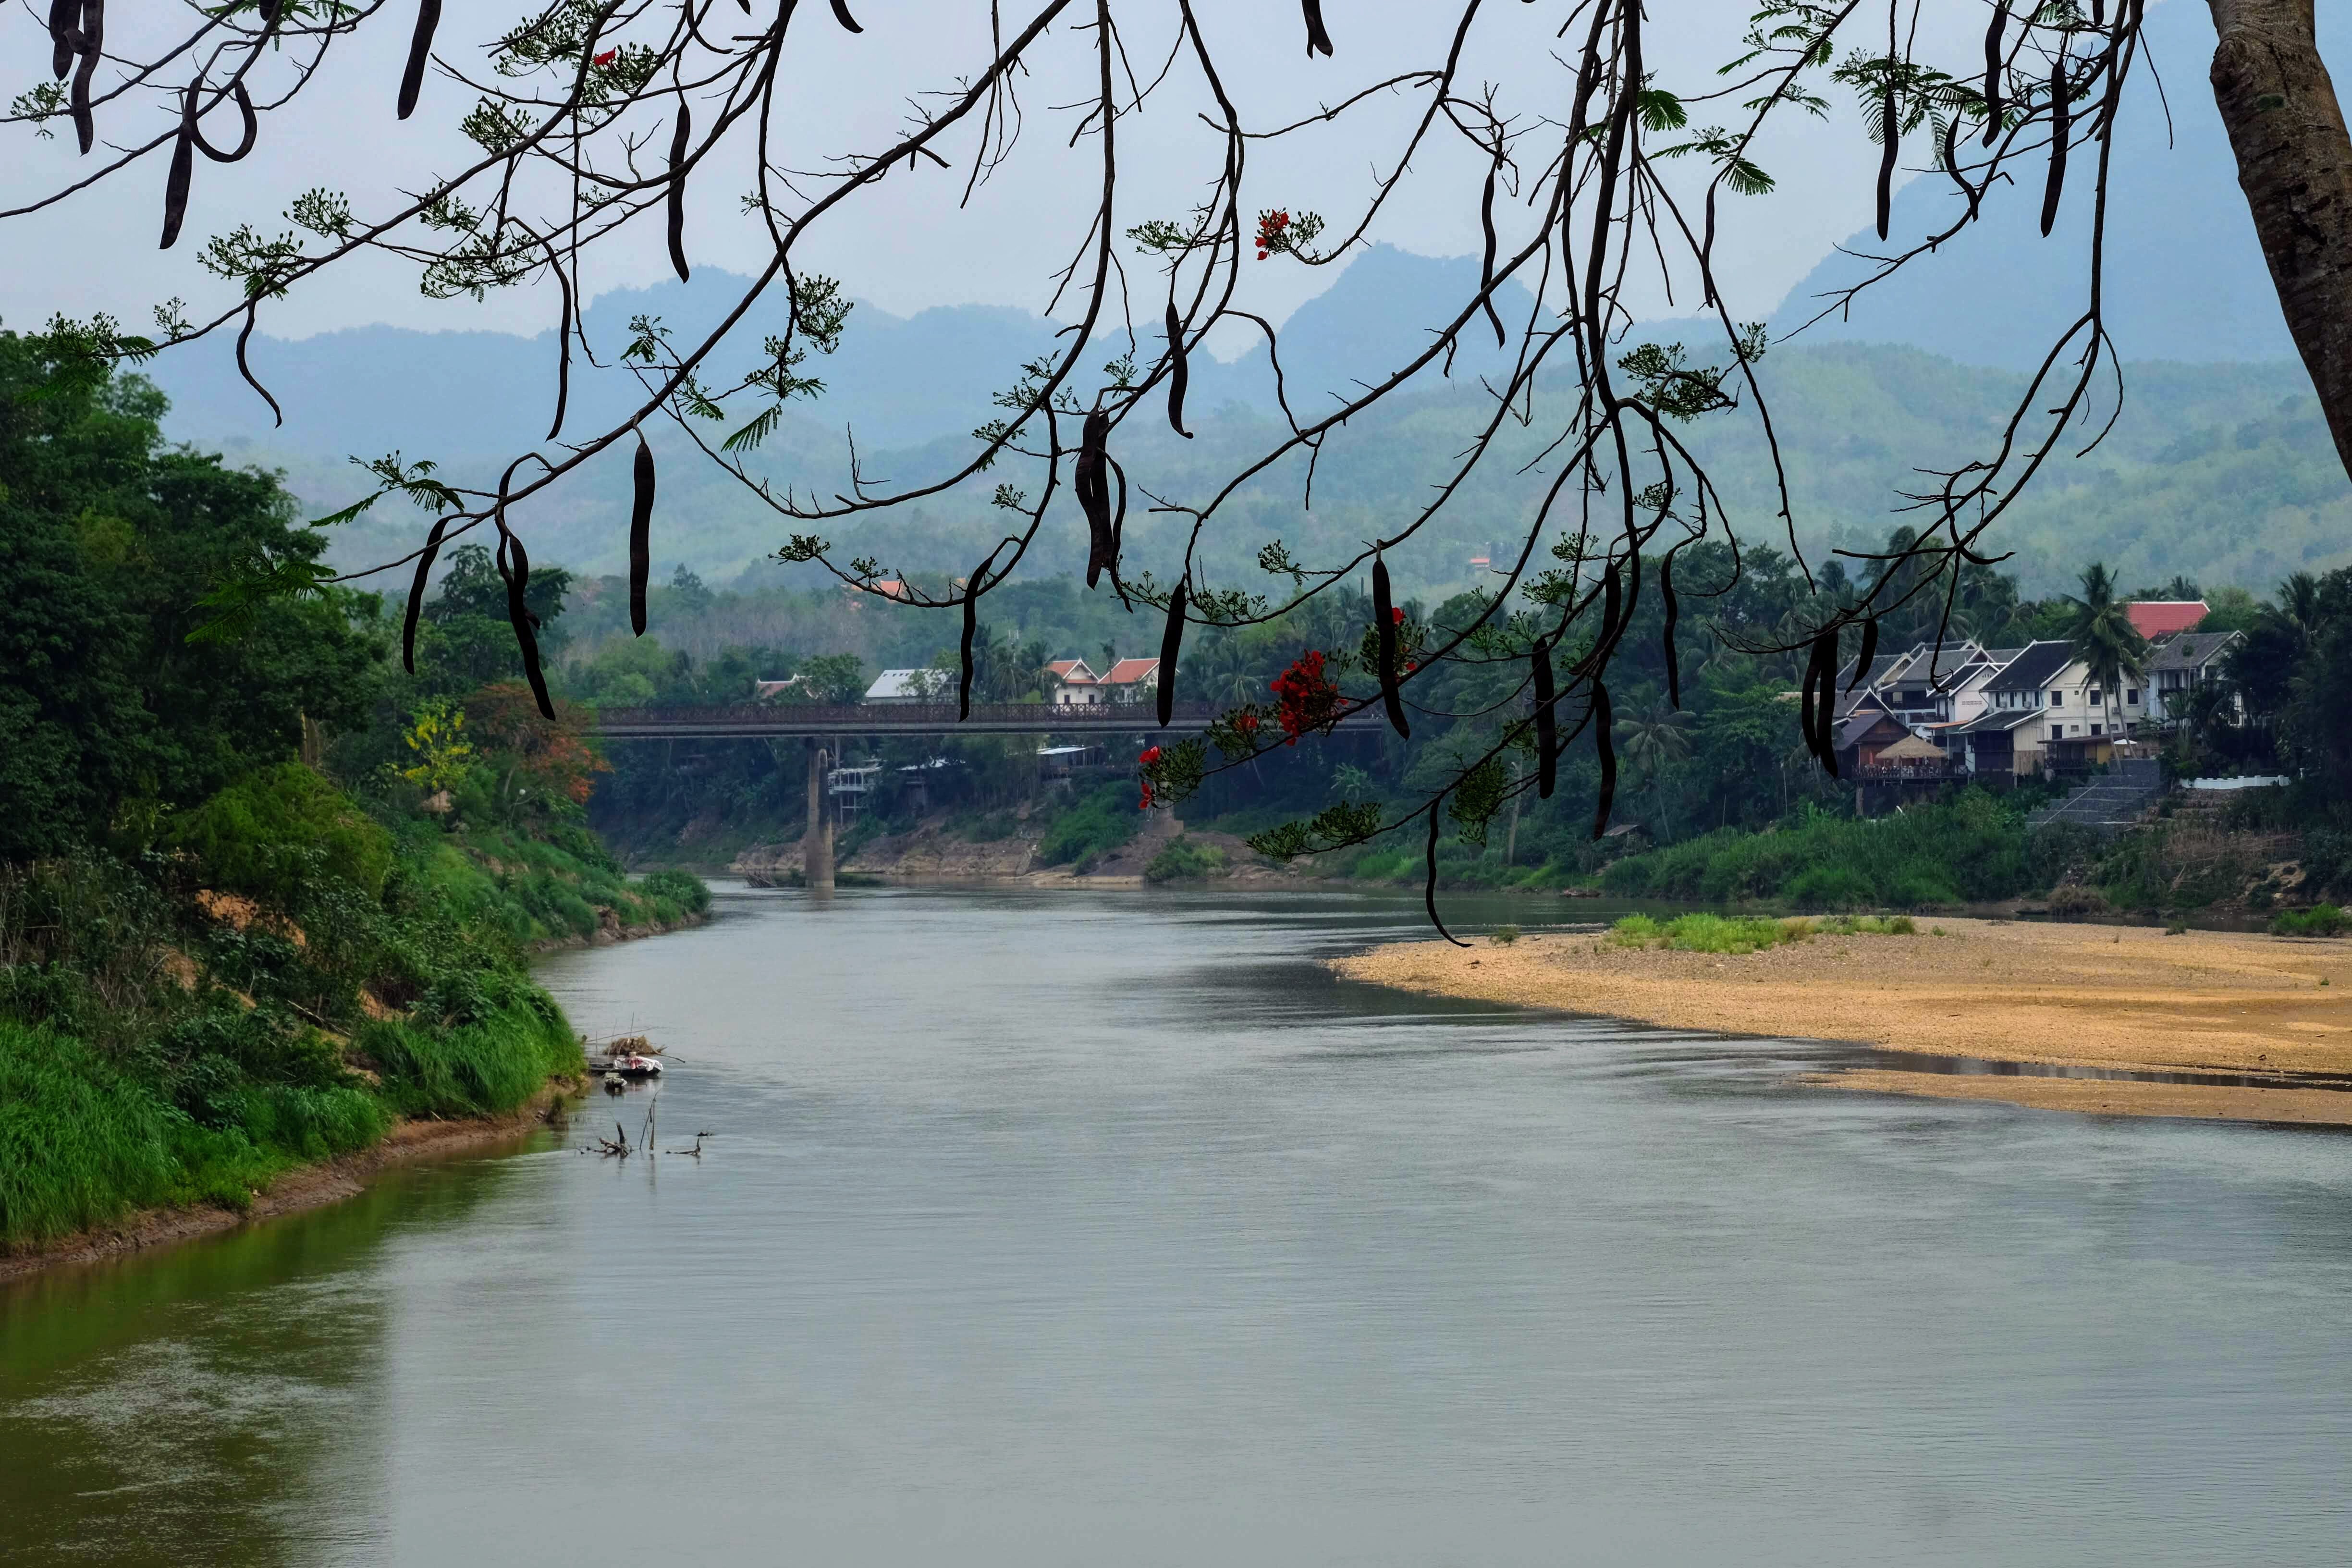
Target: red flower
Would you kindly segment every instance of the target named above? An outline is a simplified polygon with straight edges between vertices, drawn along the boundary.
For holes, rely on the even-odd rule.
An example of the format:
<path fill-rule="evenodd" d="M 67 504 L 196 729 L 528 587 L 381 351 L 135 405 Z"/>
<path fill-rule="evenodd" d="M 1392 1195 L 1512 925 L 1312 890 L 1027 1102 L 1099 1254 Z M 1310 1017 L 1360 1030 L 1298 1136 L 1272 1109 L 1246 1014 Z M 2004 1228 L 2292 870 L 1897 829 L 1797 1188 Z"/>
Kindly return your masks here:
<path fill-rule="evenodd" d="M 593 57 L 592 64 L 598 66 L 609 65 L 616 57 L 618 49 L 610 49 Z"/>
<path fill-rule="evenodd" d="M 1405 621 L 1405 613 L 1402 607 L 1392 607 L 1391 612 L 1392 622 L 1400 626 Z"/>
<path fill-rule="evenodd" d="M 1152 809 L 1154 805 L 1154 795 L 1150 783 L 1146 782 L 1142 786 L 1139 810 L 1147 811 Z"/>
<path fill-rule="evenodd" d="M 1143 752 L 1139 760 L 1142 766 L 1149 767 L 1158 763 L 1161 754 L 1160 748 L 1155 744 Z"/>

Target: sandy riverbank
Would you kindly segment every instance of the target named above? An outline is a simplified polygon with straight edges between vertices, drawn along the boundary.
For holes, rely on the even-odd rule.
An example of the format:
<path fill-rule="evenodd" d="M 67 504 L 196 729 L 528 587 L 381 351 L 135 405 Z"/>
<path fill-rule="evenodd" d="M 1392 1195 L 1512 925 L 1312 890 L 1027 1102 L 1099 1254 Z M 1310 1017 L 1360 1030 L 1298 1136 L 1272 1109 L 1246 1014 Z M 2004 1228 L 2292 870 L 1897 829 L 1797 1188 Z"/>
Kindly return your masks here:
<path fill-rule="evenodd" d="M 2352 943 L 2199 931 L 2171 937 L 2148 928 L 1953 920 L 1922 921 L 1918 936 L 1827 936 L 1740 957 L 1624 948 L 1591 934 L 1531 936 L 1506 947 L 1481 939 L 1465 950 L 1437 941 L 1392 944 L 1333 962 L 1342 975 L 1404 989 L 1542 1006 L 1727 1034 L 1852 1041 L 1905 1052 L 2077 1069 L 2235 1075 L 2283 1080 L 2271 1087 L 1865 1069 L 1817 1079 L 1851 1089 L 1977 1099 L 2096 1112 L 2352 1124 L 2352 1094 L 2291 1086 L 2292 1074 L 2352 1075 Z"/>
<path fill-rule="evenodd" d="M 520 1145 L 551 1125 L 551 1110 L 562 1096 L 579 1092 L 584 1080 L 570 1079 L 551 1084 L 521 1110 L 501 1116 L 401 1122 L 376 1145 L 353 1154 L 295 1169 L 281 1175 L 242 1213 L 210 1205 L 153 1209 L 131 1214 L 116 1225 L 65 1237 L 28 1252 L 0 1254 L 0 1284 L 55 1267 L 97 1261 L 160 1246 L 166 1246 L 323 1206 L 356 1195 L 380 1173 L 393 1166 Z"/>

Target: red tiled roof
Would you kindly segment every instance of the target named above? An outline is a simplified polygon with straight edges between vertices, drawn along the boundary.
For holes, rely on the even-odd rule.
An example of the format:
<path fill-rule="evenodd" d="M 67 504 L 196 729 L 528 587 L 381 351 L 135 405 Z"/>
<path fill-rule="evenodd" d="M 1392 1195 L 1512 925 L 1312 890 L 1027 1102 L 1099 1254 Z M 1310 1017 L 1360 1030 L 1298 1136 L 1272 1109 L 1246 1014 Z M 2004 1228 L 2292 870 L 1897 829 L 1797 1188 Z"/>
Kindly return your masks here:
<path fill-rule="evenodd" d="M 1133 658 L 1118 660 L 1108 671 L 1099 678 L 1103 685 L 1125 685 L 1137 683 L 1156 676 L 1159 659 Z"/>
<path fill-rule="evenodd" d="M 2191 601 L 2154 601 L 2134 602 L 2126 605 L 2126 617 L 2144 637 L 2153 637 L 2193 629 L 2203 618 L 2210 608 L 2203 600 Z"/>

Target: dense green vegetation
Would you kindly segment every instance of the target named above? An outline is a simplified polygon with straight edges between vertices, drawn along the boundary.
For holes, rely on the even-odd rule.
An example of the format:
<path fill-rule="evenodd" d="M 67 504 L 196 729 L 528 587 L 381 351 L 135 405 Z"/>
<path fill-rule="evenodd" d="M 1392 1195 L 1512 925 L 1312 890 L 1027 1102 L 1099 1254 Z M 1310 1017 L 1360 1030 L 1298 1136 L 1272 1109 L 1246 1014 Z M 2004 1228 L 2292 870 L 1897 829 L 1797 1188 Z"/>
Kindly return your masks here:
<path fill-rule="evenodd" d="M 1180 835 L 1157 852 L 1144 868 L 1145 881 L 1154 884 L 1185 880 L 1199 880 L 1222 874 L 1228 869 L 1228 858 L 1222 847 L 1197 843 Z"/>
<path fill-rule="evenodd" d="M 1632 915 L 1615 921 L 1608 936 L 1612 942 L 1626 947 L 1654 947 L 1705 953 L 1742 954 L 1809 940 L 1811 936 L 1860 934 L 1902 936 L 1917 935 L 1916 924 L 1907 916 L 1838 916 L 1817 920 L 1723 915 L 1702 911 L 1660 921 L 1645 915 Z"/>
<path fill-rule="evenodd" d="M 159 399 L 138 380 L 99 373 L 40 340 L 0 333 L 0 553 L 10 564 L 10 594 L 0 597 L 0 1248 L 112 1221 L 140 1205 L 206 1201 L 238 1206 L 289 1166 L 366 1147 L 399 1118 L 512 1110 L 582 1059 L 569 1025 L 523 967 L 530 943 L 687 918 L 708 901 L 700 883 L 676 874 L 630 886 L 583 823 L 596 758 L 575 711 L 549 724 L 511 681 L 502 584 L 484 552 L 459 551 L 421 637 L 420 678 L 399 674 L 377 599 L 312 583 L 322 546 L 274 479 L 162 444 Z M 564 574 L 534 574 L 534 605 L 557 637 Z M 255 582 L 308 585 L 304 593 L 251 594 Z"/>

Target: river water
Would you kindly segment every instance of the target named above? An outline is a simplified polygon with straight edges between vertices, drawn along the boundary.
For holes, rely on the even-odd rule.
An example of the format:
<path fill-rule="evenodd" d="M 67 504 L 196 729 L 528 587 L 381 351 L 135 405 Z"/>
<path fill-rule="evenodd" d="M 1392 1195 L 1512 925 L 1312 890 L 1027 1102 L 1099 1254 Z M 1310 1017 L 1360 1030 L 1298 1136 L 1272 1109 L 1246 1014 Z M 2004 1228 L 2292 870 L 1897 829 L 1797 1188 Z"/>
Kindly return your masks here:
<path fill-rule="evenodd" d="M 1412 902 L 1342 897 L 849 889 L 831 899 L 733 889 L 702 931 L 551 959 L 543 973 L 583 1032 L 653 1031 L 680 1059 L 657 1095 L 660 1148 L 708 1129 L 704 1155 L 604 1160 L 578 1151 L 599 1121 L 639 1131 L 653 1095 L 596 1096 L 570 1131 L 525 1150 L 400 1171 L 349 1204 L 177 1249 L 0 1288 L 0 1560 L 114 1564 L 819 1564 L 2305 1563 L 2344 1559 L 2352 1511 L 2352 1138 L 2307 1131 L 2070 1118 L 1980 1104 L 1856 1097 L 1789 1083 L 1834 1047 L 1705 1037 L 1385 993 L 1330 979 L 1316 958 L 1417 927 Z"/>

